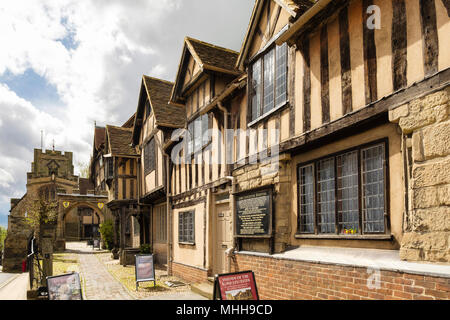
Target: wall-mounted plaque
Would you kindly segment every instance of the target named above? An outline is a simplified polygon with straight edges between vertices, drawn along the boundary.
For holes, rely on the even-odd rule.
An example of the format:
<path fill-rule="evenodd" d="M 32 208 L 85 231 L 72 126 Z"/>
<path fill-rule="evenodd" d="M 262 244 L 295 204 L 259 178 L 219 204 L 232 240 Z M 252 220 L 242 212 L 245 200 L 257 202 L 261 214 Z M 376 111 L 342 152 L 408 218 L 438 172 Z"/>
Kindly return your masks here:
<path fill-rule="evenodd" d="M 154 281 L 154 286 L 156 286 L 155 272 L 154 267 L 154 262 L 153 255 L 151 254 L 149 255 L 135 255 L 135 272 L 136 290 L 138 290 L 138 286 L 140 282 Z"/>
<path fill-rule="evenodd" d="M 263 189 L 248 191 L 241 193 L 235 195 L 236 236 L 239 237 L 272 237 L 272 188 Z"/>
<path fill-rule="evenodd" d="M 72 274 L 67 274 L 49 277 L 47 277 L 48 297 L 49 300 L 82 300 L 82 294 L 81 290 L 80 277 L 78 273 L 70 273 Z"/>
<path fill-rule="evenodd" d="M 213 300 L 259 300 L 254 274 L 252 271 L 245 271 L 241 272 L 217 275 L 215 278 L 213 296 Z"/>

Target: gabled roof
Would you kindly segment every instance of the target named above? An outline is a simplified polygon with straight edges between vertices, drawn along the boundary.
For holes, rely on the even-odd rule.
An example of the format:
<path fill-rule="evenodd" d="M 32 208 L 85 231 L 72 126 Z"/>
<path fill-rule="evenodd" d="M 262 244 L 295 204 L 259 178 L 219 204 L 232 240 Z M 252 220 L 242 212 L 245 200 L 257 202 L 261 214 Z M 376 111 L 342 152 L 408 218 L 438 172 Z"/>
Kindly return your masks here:
<path fill-rule="evenodd" d="M 192 56 L 196 63 L 200 66 L 200 75 L 206 70 L 232 75 L 239 75 L 240 71 L 235 68 L 236 63 L 239 53 L 232 50 L 201 41 L 187 36 L 184 40 L 184 45 L 175 83 L 170 100 L 174 103 L 179 103 L 176 97 L 180 95 L 184 82 L 184 75 L 186 71 L 190 56 Z"/>
<path fill-rule="evenodd" d="M 155 122 L 156 126 L 171 128 L 180 128 L 184 127 L 185 121 L 185 109 L 181 106 L 169 104 L 169 101 L 173 86 L 172 82 L 154 78 L 144 75 L 142 81 L 139 101 L 133 128 L 133 143 L 137 146 L 139 139 L 140 131 L 142 127 L 142 122 L 145 110 L 145 104 L 148 97 L 152 111 L 155 117 Z"/>
<path fill-rule="evenodd" d="M 122 127 L 127 128 L 132 128 L 135 120 L 135 115 L 137 114 L 133 114 L 122 126 Z"/>
<path fill-rule="evenodd" d="M 190 37 L 186 37 L 185 41 L 191 52 L 191 53 L 197 61 L 204 69 L 208 69 L 216 71 L 220 71 L 226 73 L 237 74 L 238 72 L 235 68 L 235 64 L 239 53 L 232 50 L 221 47 L 198 40 Z"/>
<path fill-rule="evenodd" d="M 242 45 L 237 61 L 235 68 L 243 71 L 243 65 L 248 53 L 249 46 L 254 35 L 264 7 L 265 3 L 272 0 L 256 0 L 248 27 L 247 32 Z M 275 2 L 290 14 L 294 19 L 298 17 L 305 12 L 315 4 L 318 0 L 273 0 Z"/>
<path fill-rule="evenodd" d="M 108 137 L 109 153 L 113 156 L 135 157 L 139 155 L 138 154 L 135 148 L 131 146 L 132 138 L 132 134 L 133 132 L 131 128 L 126 128 L 107 125 L 106 127 L 107 139 Z"/>

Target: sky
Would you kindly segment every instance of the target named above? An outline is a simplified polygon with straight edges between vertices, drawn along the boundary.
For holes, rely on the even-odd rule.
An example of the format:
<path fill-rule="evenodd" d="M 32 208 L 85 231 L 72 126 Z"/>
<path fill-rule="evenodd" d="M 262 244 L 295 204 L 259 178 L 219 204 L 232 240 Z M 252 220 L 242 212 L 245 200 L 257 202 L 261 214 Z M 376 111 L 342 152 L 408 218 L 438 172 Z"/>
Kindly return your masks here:
<path fill-rule="evenodd" d="M 79 174 L 79 164 L 88 164 L 92 150 L 94 125 L 122 125 L 136 110 L 141 78 L 145 74 L 174 82 L 181 55 L 184 37 L 188 36 L 231 49 L 239 52 L 247 29 L 255 0 L 32 0 L 0 0 L 0 37 L 2 45 L 0 51 L 0 225 L 6 226 L 10 207 L 10 198 L 21 198 L 26 191 L 26 173 L 30 171 L 34 148 L 41 148 L 41 129 L 44 137 L 44 149 L 51 149 L 54 140 L 56 150 L 72 151 L 74 155 L 75 174 Z"/>

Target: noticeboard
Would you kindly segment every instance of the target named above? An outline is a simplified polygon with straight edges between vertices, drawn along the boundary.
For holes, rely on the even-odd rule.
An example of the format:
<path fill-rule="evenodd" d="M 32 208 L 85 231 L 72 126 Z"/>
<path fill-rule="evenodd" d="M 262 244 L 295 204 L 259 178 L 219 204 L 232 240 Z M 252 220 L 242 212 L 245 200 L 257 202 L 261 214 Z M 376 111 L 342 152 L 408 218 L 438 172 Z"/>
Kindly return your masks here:
<path fill-rule="evenodd" d="M 254 274 L 252 271 L 245 271 L 241 272 L 216 275 L 214 285 L 213 300 L 259 300 L 259 298 L 256 284 Z"/>
<path fill-rule="evenodd" d="M 82 295 L 81 288 L 80 277 L 78 273 L 70 273 L 72 274 L 67 274 L 55 276 L 47 277 L 48 299 L 51 300 L 83 300 Z"/>
<path fill-rule="evenodd" d="M 272 188 L 265 188 L 263 189 L 248 191 L 241 193 L 235 195 L 235 199 L 236 237 L 247 237 L 251 238 L 262 237 L 272 237 Z"/>
<path fill-rule="evenodd" d="M 135 271 L 136 291 L 140 282 L 154 281 L 154 286 L 156 286 L 155 272 L 154 267 L 154 262 L 153 255 L 151 254 L 149 255 L 135 255 Z"/>

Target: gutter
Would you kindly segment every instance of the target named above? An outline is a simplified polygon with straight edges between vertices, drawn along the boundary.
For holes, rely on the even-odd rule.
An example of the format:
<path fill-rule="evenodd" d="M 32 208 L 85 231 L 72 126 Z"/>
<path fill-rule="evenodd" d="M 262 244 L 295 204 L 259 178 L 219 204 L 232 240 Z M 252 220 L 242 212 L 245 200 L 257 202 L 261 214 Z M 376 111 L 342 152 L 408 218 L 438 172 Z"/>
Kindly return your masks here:
<path fill-rule="evenodd" d="M 303 27 L 315 16 L 329 4 L 333 0 L 320 0 L 315 4 L 307 11 L 293 24 L 291 26 L 287 31 L 276 40 L 276 45 L 280 45 L 286 42 L 290 39 Z"/>

